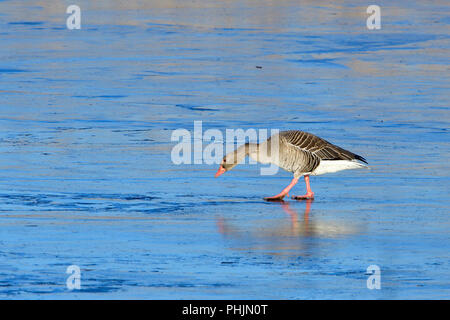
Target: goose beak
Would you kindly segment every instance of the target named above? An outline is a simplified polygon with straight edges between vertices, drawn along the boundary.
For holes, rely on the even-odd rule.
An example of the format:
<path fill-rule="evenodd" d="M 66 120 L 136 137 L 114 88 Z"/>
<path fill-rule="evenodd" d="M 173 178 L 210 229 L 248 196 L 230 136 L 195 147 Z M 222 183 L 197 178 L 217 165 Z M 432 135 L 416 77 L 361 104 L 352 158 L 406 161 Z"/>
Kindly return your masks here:
<path fill-rule="evenodd" d="M 216 178 L 223 174 L 223 173 L 227 171 L 225 170 L 221 165 L 215 175 Z"/>

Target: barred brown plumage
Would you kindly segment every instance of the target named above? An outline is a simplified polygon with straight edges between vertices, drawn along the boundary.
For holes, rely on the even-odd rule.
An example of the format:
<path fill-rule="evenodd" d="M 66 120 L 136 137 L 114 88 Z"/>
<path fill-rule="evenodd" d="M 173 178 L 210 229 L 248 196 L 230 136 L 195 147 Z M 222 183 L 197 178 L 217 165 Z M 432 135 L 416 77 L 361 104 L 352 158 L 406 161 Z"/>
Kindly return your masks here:
<path fill-rule="evenodd" d="M 280 136 L 287 140 L 286 142 L 302 149 L 310 152 L 316 155 L 323 160 L 359 160 L 363 162 L 367 163 L 366 159 L 358 155 L 337 146 L 321 138 L 310 133 L 305 132 L 297 130 L 286 131 L 280 132 Z"/>

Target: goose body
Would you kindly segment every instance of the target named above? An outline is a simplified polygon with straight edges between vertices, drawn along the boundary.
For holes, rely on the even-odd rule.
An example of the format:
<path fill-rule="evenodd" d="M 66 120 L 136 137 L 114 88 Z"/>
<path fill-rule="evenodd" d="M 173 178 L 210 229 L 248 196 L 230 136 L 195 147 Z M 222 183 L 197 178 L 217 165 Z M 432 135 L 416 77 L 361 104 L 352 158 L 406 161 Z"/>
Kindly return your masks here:
<path fill-rule="evenodd" d="M 289 186 L 284 189 L 281 193 L 273 197 L 265 198 L 267 200 L 282 200 L 289 191 L 297 182 L 300 176 L 304 176 L 307 188 L 307 194 L 295 199 L 310 199 L 314 197 L 309 185 L 309 176 L 335 172 L 351 169 L 363 168 L 368 166 L 360 162 L 367 163 L 366 159 L 356 154 L 335 145 L 319 137 L 307 132 L 296 130 L 284 131 L 272 136 L 267 140 L 259 144 L 248 143 L 239 147 L 239 148 L 225 156 L 217 173 L 216 177 L 231 169 L 243 160 L 247 155 L 254 160 L 263 163 L 269 163 L 274 164 L 283 169 L 294 174 L 294 178 Z"/>
<path fill-rule="evenodd" d="M 257 146 L 256 152 L 249 153 L 250 157 L 256 161 L 267 163 L 272 163 L 289 172 L 294 173 L 294 176 L 299 177 L 305 175 L 318 175 L 350 169 L 366 167 L 366 166 L 357 161 L 367 162 L 363 157 L 341 148 L 325 140 L 310 133 L 295 130 L 283 131 L 278 134 L 271 137 L 266 141 Z M 274 153 L 270 152 L 273 146 L 274 139 L 278 141 L 278 153 Z M 263 151 L 268 149 L 268 153 Z M 248 144 L 249 148 L 252 144 Z"/>

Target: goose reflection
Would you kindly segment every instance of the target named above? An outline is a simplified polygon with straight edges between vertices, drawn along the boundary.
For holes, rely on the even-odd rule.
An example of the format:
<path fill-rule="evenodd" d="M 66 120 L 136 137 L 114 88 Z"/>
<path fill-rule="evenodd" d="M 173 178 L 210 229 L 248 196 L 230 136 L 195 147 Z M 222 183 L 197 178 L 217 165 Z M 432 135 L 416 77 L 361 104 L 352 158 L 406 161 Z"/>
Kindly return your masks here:
<path fill-rule="evenodd" d="M 359 233 L 361 229 L 351 222 L 339 221 L 331 221 L 327 219 L 319 219 L 310 215 L 312 204 L 314 200 L 309 199 L 300 202 L 305 202 L 304 212 L 300 214 L 291 206 L 289 202 L 281 201 L 278 203 L 271 203 L 277 208 L 282 210 L 275 210 L 283 215 L 273 221 L 261 220 L 255 221 L 253 223 L 238 227 L 237 220 L 233 223 L 231 219 L 226 219 L 221 216 L 216 221 L 219 233 L 226 239 L 231 241 L 234 248 L 238 250 L 260 250 L 275 255 L 297 254 L 300 252 L 312 253 L 314 248 L 317 248 L 324 244 L 321 239 L 337 238 L 354 234 Z"/>

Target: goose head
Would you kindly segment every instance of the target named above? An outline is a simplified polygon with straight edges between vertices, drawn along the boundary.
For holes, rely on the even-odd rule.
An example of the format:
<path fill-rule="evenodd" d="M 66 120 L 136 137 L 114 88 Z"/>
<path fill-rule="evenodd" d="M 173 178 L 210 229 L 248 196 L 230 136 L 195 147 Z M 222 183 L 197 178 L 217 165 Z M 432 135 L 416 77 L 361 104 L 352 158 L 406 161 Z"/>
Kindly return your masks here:
<path fill-rule="evenodd" d="M 218 170 L 215 175 L 215 177 L 217 177 L 230 170 L 243 161 L 249 153 L 251 148 L 249 143 L 247 143 L 240 146 L 240 147 L 224 156 L 222 160 L 221 164 Z M 257 147 L 257 144 L 253 144 L 254 147 Z"/>
<path fill-rule="evenodd" d="M 221 164 L 218 170 L 215 175 L 215 177 L 218 177 L 224 173 L 234 168 L 238 163 L 236 156 L 236 151 L 235 151 L 233 152 L 232 152 L 223 157 Z"/>

